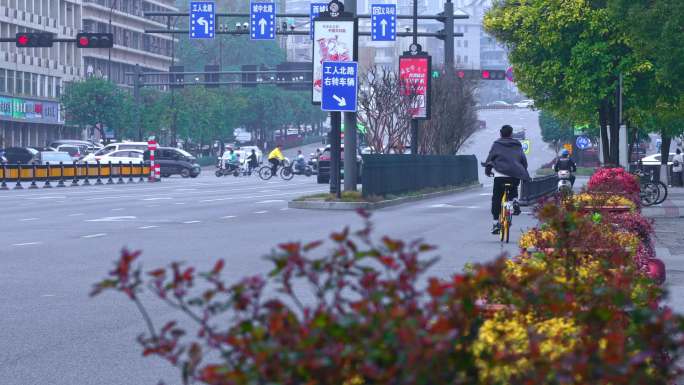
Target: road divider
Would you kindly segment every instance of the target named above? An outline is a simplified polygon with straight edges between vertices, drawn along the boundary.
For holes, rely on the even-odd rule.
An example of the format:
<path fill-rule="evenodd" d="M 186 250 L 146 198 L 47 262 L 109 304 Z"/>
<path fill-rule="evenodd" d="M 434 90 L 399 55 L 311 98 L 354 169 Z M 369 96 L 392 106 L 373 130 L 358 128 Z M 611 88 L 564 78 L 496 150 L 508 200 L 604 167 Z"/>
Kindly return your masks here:
<path fill-rule="evenodd" d="M 530 205 L 540 199 L 550 195 L 556 192 L 558 183 L 558 178 L 556 174 L 550 175 L 532 179 L 531 181 L 523 181 L 521 184 L 521 188 L 519 200 L 519 203 L 524 206 Z"/>
<path fill-rule="evenodd" d="M 65 163 L 40 165 L 4 164 L 0 169 L 0 190 L 10 190 L 8 183 L 14 183 L 13 189 L 18 190 L 24 189 L 22 182 L 29 183 L 28 189 L 39 189 L 38 182 L 44 182 L 43 188 L 53 188 L 52 182 L 57 182 L 56 187 L 66 187 L 66 181 L 71 180 L 70 186 L 104 185 L 102 178 L 107 178 L 107 184 L 125 184 L 124 178 L 128 179 L 128 184 L 133 184 L 137 178 L 139 183 L 143 183 L 150 174 L 151 170 L 149 163 L 139 164 L 125 164 L 121 162 L 117 163 L 98 163 L 83 163 L 63 164 Z M 117 183 L 113 181 L 114 176 L 118 178 Z"/>

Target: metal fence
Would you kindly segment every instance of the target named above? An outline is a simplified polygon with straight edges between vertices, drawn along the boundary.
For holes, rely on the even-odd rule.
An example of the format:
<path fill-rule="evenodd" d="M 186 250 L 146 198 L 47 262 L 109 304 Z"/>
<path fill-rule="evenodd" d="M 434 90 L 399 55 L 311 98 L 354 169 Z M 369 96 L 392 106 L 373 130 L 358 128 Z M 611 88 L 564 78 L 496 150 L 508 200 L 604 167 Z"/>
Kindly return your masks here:
<path fill-rule="evenodd" d="M 57 187 L 71 186 L 86 185 L 90 185 L 91 179 L 96 185 L 103 184 L 117 184 L 145 182 L 150 175 L 150 163 L 139 164 L 127 163 L 73 163 L 69 164 L 47 164 L 43 165 L 33 164 L 8 164 L 0 165 L 0 190 L 10 189 L 9 183 L 13 185 L 13 189 L 23 189 L 22 182 L 27 183 L 29 188 L 37 188 L 37 182 L 44 182 L 44 188 L 52 187 L 52 182 L 57 182 Z"/>
<path fill-rule="evenodd" d="M 552 194 L 557 190 L 558 178 L 556 174 L 552 174 L 544 177 L 535 178 L 528 182 L 524 181 L 521 184 L 521 188 L 519 200 L 521 205 L 530 205 L 539 199 Z"/>
<path fill-rule="evenodd" d="M 451 186 L 459 186 L 473 184 L 478 182 L 478 165 L 476 157 L 472 155 L 446 156 L 425 155 L 363 155 L 363 186 L 362 190 L 363 196 L 385 196 L 391 194 L 395 195 L 424 189 Z"/>

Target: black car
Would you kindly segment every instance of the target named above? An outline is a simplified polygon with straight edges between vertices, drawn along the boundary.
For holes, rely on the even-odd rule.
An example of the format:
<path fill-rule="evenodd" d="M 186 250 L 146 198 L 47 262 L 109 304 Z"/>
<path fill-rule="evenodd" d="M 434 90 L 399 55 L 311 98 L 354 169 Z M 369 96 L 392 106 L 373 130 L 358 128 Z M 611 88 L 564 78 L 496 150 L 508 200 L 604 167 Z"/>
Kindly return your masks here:
<path fill-rule="evenodd" d="M 6 160 L 7 164 L 30 164 L 37 163 L 37 160 L 39 151 L 35 149 L 28 147 L 10 147 L 5 149 L 4 156 Z"/>
<path fill-rule="evenodd" d="M 331 155 L 331 151 L 329 145 L 319 157 L 317 163 L 317 183 L 322 184 L 329 183 L 330 179 Z M 357 173 L 360 182 L 362 176 L 361 157 L 357 153 Z M 344 180 L 344 149 L 342 149 L 341 154 L 340 166 L 341 170 L 341 176 Z"/>
<path fill-rule="evenodd" d="M 179 175 L 185 178 L 189 177 L 196 178 L 201 172 L 201 168 L 196 162 L 196 158 L 184 150 L 171 147 L 158 147 L 155 151 L 155 163 L 160 165 L 160 173 L 162 177 L 168 177 L 172 175 Z M 149 151 L 144 151 L 144 160 L 149 162 Z"/>

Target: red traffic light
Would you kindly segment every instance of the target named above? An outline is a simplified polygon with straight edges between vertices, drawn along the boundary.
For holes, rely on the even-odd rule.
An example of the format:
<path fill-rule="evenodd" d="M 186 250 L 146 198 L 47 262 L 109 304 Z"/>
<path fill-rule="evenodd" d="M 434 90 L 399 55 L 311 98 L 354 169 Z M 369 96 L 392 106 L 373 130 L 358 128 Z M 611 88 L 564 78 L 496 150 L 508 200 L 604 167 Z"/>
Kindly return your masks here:
<path fill-rule="evenodd" d="M 27 46 L 29 42 L 30 38 L 26 35 L 20 35 L 18 36 L 17 37 L 17 45 L 22 46 Z"/>
<path fill-rule="evenodd" d="M 465 72 L 463 71 L 458 71 L 457 76 L 462 79 L 465 77 Z"/>
<path fill-rule="evenodd" d="M 490 72 L 487 70 L 483 70 L 481 73 L 482 78 L 485 79 L 489 79 L 490 77 Z"/>
<path fill-rule="evenodd" d="M 84 48 L 88 47 L 90 44 L 90 39 L 87 37 L 83 36 L 78 38 L 78 43 L 79 47 Z"/>

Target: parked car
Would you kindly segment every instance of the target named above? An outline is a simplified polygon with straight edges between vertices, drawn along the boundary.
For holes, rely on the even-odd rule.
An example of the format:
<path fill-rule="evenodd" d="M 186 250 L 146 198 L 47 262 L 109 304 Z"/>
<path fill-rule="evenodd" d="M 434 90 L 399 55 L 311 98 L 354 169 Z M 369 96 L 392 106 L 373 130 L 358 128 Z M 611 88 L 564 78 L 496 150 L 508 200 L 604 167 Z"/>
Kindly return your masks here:
<path fill-rule="evenodd" d="M 51 165 L 68 164 L 72 164 L 73 161 L 71 156 L 67 152 L 53 151 L 40 151 L 36 157 L 35 164 L 45 165 L 49 163 Z"/>
<path fill-rule="evenodd" d="M 81 159 L 83 161 L 94 162 L 98 156 L 103 156 L 111 152 L 121 150 L 137 150 L 144 151 L 148 149 L 148 142 L 120 142 L 118 143 L 112 143 L 108 145 L 94 153 L 89 154 Z"/>
<path fill-rule="evenodd" d="M 141 150 L 118 150 L 99 156 L 94 157 L 102 164 L 106 164 L 110 163 L 115 164 L 119 164 L 120 162 L 123 164 L 139 164 L 143 163 L 143 156 L 144 152 Z"/>
<path fill-rule="evenodd" d="M 51 147 L 49 148 L 53 149 L 58 152 L 67 152 L 70 156 L 73 161 L 77 161 L 83 156 L 87 153 L 87 146 L 80 146 L 68 144 L 58 145 L 56 149 Z"/>
<path fill-rule="evenodd" d="M 196 178 L 201 172 L 201 167 L 196 163 L 196 158 L 189 153 L 181 149 L 170 147 L 158 147 L 155 153 L 155 163 L 160 165 L 160 172 L 162 177 L 168 177 L 172 175 L 179 175 L 185 178 L 189 177 Z M 144 160 L 149 162 L 149 151 L 144 151 Z"/>
<path fill-rule="evenodd" d="M 518 108 L 530 108 L 534 106 L 534 101 L 530 99 L 527 99 L 514 103 L 514 106 Z"/>
<path fill-rule="evenodd" d="M 63 139 L 59 140 L 56 140 L 50 143 L 48 146 L 56 150 L 63 145 L 70 145 L 79 147 L 81 150 L 81 154 L 84 155 L 95 152 L 103 148 L 101 144 L 83 140 L 67 139 Z"/>
<path fill-rule="evenodd" d="M 37 156 L 39 152 L 38 150 L 28 147 L 10 147 L 5 149 L 4 157 L 6 158 L 7 164 L 32 164 L 37 162 Z"/>
<path fill-rule="evenodd" d="M 641 159 L 642 164 L 646 166 L 656 166 L 661 165 L 661 154 L 657 153 L 659 154 L 655 154 L 647 156 Z M 677 154 L 673 153 L 669 153 L 668 160 L 668 165 L 672 165 L 673 161 L 673 157 Z"/>
<path fill-rule="evenodd" d="M 496 101 L 489 103 L 484 107 L 491 108 L 504 108 L 511 107 L 512 105 L 504 101 Z"/>

